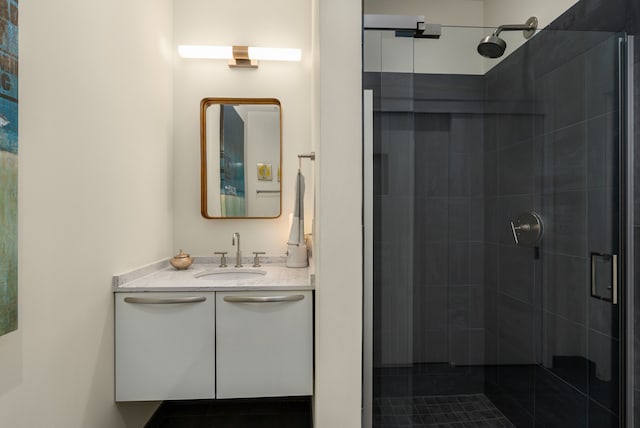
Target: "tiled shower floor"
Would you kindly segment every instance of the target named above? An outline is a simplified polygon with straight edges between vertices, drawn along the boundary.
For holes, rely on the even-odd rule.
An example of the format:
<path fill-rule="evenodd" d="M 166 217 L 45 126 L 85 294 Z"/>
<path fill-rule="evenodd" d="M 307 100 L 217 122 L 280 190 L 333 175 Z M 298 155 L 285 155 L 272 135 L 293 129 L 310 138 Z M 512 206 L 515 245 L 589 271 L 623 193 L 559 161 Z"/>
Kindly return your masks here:
<path fill-rule="evenodd" d="M 423 428 L 485 428 L 515 427 L 495 406 L 484 394 L 468 394 L 466 395 L 426 396 L 406 398 L 375 398 L 373 405 L 374 428 L 398 428 L 402 427 Z"/>

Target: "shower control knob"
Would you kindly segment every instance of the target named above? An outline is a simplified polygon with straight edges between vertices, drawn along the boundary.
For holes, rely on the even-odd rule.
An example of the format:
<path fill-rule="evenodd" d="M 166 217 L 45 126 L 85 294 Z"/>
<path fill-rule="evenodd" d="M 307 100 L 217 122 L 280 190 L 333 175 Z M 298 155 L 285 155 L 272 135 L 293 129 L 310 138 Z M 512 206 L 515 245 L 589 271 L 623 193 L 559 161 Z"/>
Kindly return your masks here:
<path fill-rule="evenodd" d="M 533 211 L 523 213 L 517 216 L 515 220 L 510 222 L 510 225 L 514 240 L 516 245 L 523 246 L 533 246 L 541 240 L 543 233 L 543 224 L 540 215 Z"/>

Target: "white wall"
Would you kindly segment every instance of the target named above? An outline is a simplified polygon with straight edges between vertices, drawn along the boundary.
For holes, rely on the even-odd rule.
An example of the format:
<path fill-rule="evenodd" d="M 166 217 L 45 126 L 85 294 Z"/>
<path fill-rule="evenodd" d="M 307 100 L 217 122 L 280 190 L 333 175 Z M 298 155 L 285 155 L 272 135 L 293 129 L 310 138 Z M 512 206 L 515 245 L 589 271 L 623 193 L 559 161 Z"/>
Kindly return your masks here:
<path fill-rule="evenodd" d="M 487 27 L 495 27 L 505 24 L 513 24 L 524 23 L 531 16 L 536 16 L 539 21 L 539 28 L 543 28 L 547 26 L 554 20 L 577 2 L 577 0 L 538 0 L 534 1 L 526 0 L 484 0 L 484 25 Z"/>
<path fill-rule="evenodd" d="M 20 2 L 20 28 L 19 281 L 19 331 L 0 337 L 0 424 L 4 427 L 105 428 L 142 426 L 155 407 L 155 403 L 117 406 L 113 400 L 113 298 L 110 289 L 111 275 L 168 255 L 172 249 L 171 174 L 172 119 L 171 114 L 171 73 L 168 52 L 171 35 L 171 5 L 169 0 L 63 0 L 55 2 Z"/>
<path fill-rule="evenodd" d="M 361 55 L 353 54 L 361 51 L 361 2 L 357 0 L 315 0 L 314 7 L 314 45 L 317 57 L 314 79 L 315 116 L 318 124 L 314 138 L 318 154 L 317 175 L 318 192 L 316 249 L 318 286 L 316 296 L 315 426 L 319 428 L 359 428 L 361 419 L 362 373 L 362 190 L 362 110 Z"/>
<path fill-rule="evenodd" d="M 423 15 L 428 23 L 447 25 L 474 26 L 482 25 L 483 20 L 484 2 L 480 0 L 397 0 L 391 1 L 387 0 L 364 0 L 364 13 L 369 14 Z"/>
<path fill-rule="evenodd" d="M 486 72 L 485 60 L 476 51 L 478 41 L 484 36 L 485 30 L 481 28 L 461 27 L 442 27 L 442 33 L 440 39 L 417 39 L 402 37 L 395 37 L 395 32 L 387 31 L 367 30 L 364 34 L 364 71 L 369 72 L 402 72 L 407 73 L 462 74 L 481 75 Z"/>
<path fill-rule="evenodd" d="M 174 108 L 175 140 L 174 157 L 175 165 L 174 188 L 174 243 L 192 254 L 212 255 L 214 251 L 235 251 L 231 244 L 231 236 L 236 231 L 241 234 L 243 255 L 250 256 L 252 251 L 266 251 L 268 256 L 284 256 L 288 234 L 288 213 L 293 211 L 295 176 L 298 166 L 297 154 L 311 151 L 311 69 L 312 65 L 311 44 L 311 9 L 309 1 L 291 0 L 276 0 L 265 2 L 242 0 L 221 3 L 208 0 L 179 0 L 174 2 L 174 47 L 181 44 L 239 45 L 301 48 L 303 61 L 298 63 L 262 61 L 258 69 L 230 69 L 225 60 L 189 60 L 176 57 L 174 61 Z M 277 219 L 245 220 L 206 220 L 200 216 L 199 123 L 199 102 L 206 97 L 224 97 L 279 98 L 282 107 L 283 141 L 283 189 L 282 216 Z M 303 173 L 307 177 L 306 230 L 311 231 L 313 178 L 311 167 L 307 159 L 303 164 Z"/>

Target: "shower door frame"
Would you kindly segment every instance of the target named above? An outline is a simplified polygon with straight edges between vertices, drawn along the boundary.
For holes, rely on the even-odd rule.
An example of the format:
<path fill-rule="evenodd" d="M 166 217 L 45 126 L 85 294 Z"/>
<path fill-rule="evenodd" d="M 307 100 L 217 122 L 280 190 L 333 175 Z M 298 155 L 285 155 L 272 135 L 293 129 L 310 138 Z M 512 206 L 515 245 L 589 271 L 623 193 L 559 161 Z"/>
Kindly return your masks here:
<path fill-rule="evenodd" d="M 373 90 L 369 89 L 363 91 L 363 218 L 363 245 L 364 249 L 363 266 L 363 346 L 362 377 L 363 381 L 362 396 L 362 428 L 371 428 L 373 424 L 372 406 L 373 402 L 373 195 L 374 191 L 373 184 Z"/>
<path fill-rule="evenodd" d="M 619 418 L 621 427 L 634 427 L 634 369 L 634 339 L 635 335 L 634 320 L 635 255 L 634 240 L 634 141 L 634 92 L 634 55 L 635 37 L 627 34 L 619 52 L 619 80 L 620 112 L 619 135 L 620 157 L 619 189 L 620 199 L 620 247 L 623 252 L 621 271 L 622 285 L 620 292 L 622 302 L 620 306 L 621 312 L 619 319 L 620 326 L 620 380 L 619 384 L 620 400 Z"/>

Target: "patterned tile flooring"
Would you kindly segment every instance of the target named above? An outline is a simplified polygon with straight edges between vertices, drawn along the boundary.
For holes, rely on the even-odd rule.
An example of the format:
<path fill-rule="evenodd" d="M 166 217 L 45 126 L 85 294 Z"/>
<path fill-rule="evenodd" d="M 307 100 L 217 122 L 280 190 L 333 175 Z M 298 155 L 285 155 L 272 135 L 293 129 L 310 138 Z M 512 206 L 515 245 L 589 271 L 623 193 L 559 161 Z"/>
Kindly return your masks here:
<path fill-rule="evenodd" d="M 403 428 L 407 427 L 420 428 L 516 428 L 495 406 L 484 394 L 467 394 L 469 395 L 428 396 L 405 398 L 375 398 L 373 406 L 374 428 Z"/>

